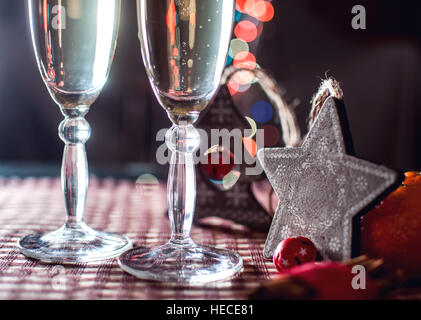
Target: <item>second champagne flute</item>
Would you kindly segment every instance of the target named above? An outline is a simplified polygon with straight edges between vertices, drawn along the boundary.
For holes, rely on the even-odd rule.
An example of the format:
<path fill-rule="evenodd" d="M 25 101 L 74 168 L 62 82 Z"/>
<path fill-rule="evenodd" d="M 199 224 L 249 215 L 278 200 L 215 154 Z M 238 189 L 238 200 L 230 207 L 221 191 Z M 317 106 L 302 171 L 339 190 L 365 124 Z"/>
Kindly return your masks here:
<path fill-rule="evenodd" d="M 22 238 L 18 243 L 19 248 L 24 255 L 47 262 L 60 263 L 75 263 L 95 261 L 115 257 L 132 247 L 131 242 L 126 236 L 93 230 L 84 223 L 83 219 L 88 183 L 88 168 L 84 143 L 90 138 L 91 128 L 85 117 L 92 105 L 99 95 L 107 79 L 115 51 L 120 15 L 120 0 L 27 0 L 31 32 L 35 53 L 42 77 L 53 99 L 59 106 L 66 119 L 59 125 L 59 136 L 65 143 L 61 174 L 67 217 L 65 225 L 56 231 L 48 233 L 36 233 Z"/>
<path fill-rule="evenodd" d="M 231 37 L 235 0 L 137 0 L 138 10 L 139 34 L 143 57 L 149 79 L 156 96 L 174 125 L 166 135 L 167 146 L 172 152 L 168 182 L 168 197 L 169 215 L 172 231 L 171 239 L 167 244 L 156 248 L 137 248 L 124 253 L 119 259 L 120 266 L 126 271 L 138 277 L 152 280 L 190 283 L 215 281 L 231 276 L 242 268 L 242 259 L 237 253 L 227 250 L 195 245 L 190 236 L 195 204 L 196 188 L 193 155 L 200 145 L 200 135 L 193 125 L 198 118 L 201 111 L 206 107 L 218 88 L 225 63 Z"/>

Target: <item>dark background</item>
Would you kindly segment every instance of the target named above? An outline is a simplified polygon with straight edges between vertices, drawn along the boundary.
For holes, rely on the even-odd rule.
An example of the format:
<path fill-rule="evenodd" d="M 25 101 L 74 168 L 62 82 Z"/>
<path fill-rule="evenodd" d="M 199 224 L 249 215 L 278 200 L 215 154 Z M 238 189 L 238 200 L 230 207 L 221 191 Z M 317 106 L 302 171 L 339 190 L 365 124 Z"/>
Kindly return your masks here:
<path fill-rule="evenodd" d="M 259 64 L 273 75 L 286 91 L 286 99 L 291 102 L 296 99 L 300 102 L 296 111 L 304 133 L 312 95 L 316 92 L 321 79 L 327 72 L 342 83 L 357 156 L 401 170 L 421 169 L 421 99 L 420 13 L 415 1 L 390 1 L 378 0 L 354 1 L 274 0 L 275 18 L 266 24 L 256 53 Z M 119 176 L 134 176 L 145 171 L 160 170 L 147 165 L 155 162 L 155 135 L 157 131 L 170 125 L 166 115 L 155 100 L 146 77 L 141 59 L 137 35 L 135 0 L 123 0 L 120 34 L 116 55 L 108 83 L 87 117 L 94 131 L 87 145 L 89 161 L 94 171 Z M 57 135 L 57 127 L 63 116 L 50 97 L 37 70 L 26 20 L 26 0 L 0 0 L 0 163 L 4 174 L 33 173 L 25 164 L 37 164 L 38 173 L 47 165 L 58 166 L 61 159 L 63 145 Z M 367 8 L 367 30 L 353 30 L 351 8 L 359 3 Z"/>

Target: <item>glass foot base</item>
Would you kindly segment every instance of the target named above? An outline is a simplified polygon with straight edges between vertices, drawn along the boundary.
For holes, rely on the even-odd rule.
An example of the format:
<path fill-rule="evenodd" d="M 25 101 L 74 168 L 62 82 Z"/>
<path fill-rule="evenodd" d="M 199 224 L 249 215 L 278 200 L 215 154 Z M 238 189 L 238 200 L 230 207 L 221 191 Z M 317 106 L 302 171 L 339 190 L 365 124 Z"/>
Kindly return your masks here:
<path fill-rule="evenodd" d="M 120 255 L 124 252 L 132 248 L 132 243 L 126 236 L 118 234 L 96 231 L 89 227 L 84 222 L 71 227 L 65 226 L 51 233 L 38 233 L 29 235 L 23 238 L 18 241 L 18 246 L 20 250 L 25 256 L 43 261 L 48 263 L 67 264 L 73 264 L 98 261 L 116 257 Z"/>
<path fill-rule="evenodd" d="M 165 245 L 153 249 L 145 248 L 135 248 L 121 255 L 118 260 L 121 268 L 125 271 L 139 278 L 150 280 L 183 283 L 202 283 L 215 281 L 224 279 L 234 275 L 242 268 L 243 264 L 242 259 L 237 253 L 227 250 L 199 246 L 192 243 L 185 245 L 175 244 L 170 242 Z"/>

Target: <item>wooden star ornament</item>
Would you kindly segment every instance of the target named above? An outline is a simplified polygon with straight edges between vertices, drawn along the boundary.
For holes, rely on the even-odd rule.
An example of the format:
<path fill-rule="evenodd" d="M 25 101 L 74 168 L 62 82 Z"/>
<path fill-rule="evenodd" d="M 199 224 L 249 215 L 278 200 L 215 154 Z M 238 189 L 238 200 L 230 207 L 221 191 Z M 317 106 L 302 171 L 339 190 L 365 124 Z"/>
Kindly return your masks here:
<path fill-rule="evenodd" d="M 214 147 L 211 136 L 214 129 L 230 132 L 240 130 L 242 134 L 235 134 L 230 141 L 229 145 L 220 144 L 212 153 L 216 155 L 221 154 L 229 155 L 233 163 L 227 164 L 209 162 L 206 164 L 200 160 L 200 165 L 196 166 L 197 178 L 197 194 L 195 222 L 199 223 L 210 217 L 217 217 L 232 221 L 255 231 L 267 232 L 271 224 L 272 214 L 268 213 L 256 198 L 252 190 L 254 184 L 267 181 L 264 172 L 258 169 L 253 175 L 246 172 L 257 167 L 261 169 L 256 157 L 257 143 L 253 145 L 254 140 L 243 131 L 254 126 L 263 131 L 265 140 L 263 146 L 278 147 L 285 145 L 297 145 L 301 140 L 301 134 L 293 111 L 283 98 L 276 80 L 263 70 L 259 68 L 245 71 L 254 75 L 254 83 L 246 92 L 236 93 L 237 104 L 235 103 L 229 88 L 230 79 L 243 69 L 232 67 L 225 69 L 220 90 L 214 101 L 200 117 L 197 127 L 207 132 L 207 138 L 202 138 L 202 143 L 209 147 Z M 256 110 L 255 102 L 263 102 L 270 105 L 270 111 L 266 108 L 257 108 L 262 113 L 271 114 L 269 118 L 259 119 L 259 113 L 256 120 L 252 119 L 253 114 L 252 110 Z M 207 157 L 204 153 L 199 157 Z M 241 150 L 235 147 L 240 146 Z"/>
<path fill-rule="evenodd" d="M 275 249 L 281 241 L 289 237 L 303 236 L 312 240 L 324 259 L 343 261 L 352 257 L 352 246 L 353 219 L 366 208 L 380 199 L 391 188 L 398 182 L 399 174 L 385 167 L 373 164 L 350 155 L 352 150 L 346 117 L 345 108 L 342 101 L 331 97 L 327 99 L 304 141 L 301 147 L 262 149 L 258 152 L 258 157 L 270 182 L 279 198 L 279 202 L 266 242 L 264 250 L 264 257 L 271 260 Z"/>
<path fill-rule="evenodd" d="M 197 194 L 195 215 L 194 219 L 195 223 L 199 223 L 203 218 L 216 217 L 226 219 L 247 227 L 253 230 L 267 232 L 270 226 L 272 218 L 262 207 L 255 198 L 251 190 L 250 184 L 254 181 L 264 179 L 264 173 L 257 176 L 249 176 L 245 174 L 246 168 L 255 166 L 255 164 L 247 165 L 254 162 L 249 153 L 244 152 L 243 139 L 243 135 L 233 137 L 242 148 L 243 154 L 248 159 L 238 166 L 233 166 L 229 170 L 236 174 L 231 186 L 225 188 L 222 182 L 218 184 L 215 177 L 208 176 L 213 171 L 224 170 L 230 165 L 222 166 L 223 165 L 201 164 L 196 166 L 197 188 Z M 222 86 L 212 106 L 201 117 L 198 124 L 198 128 L 205 130 L 208 134 L 208 141 L 202 141 L 211 147 L 211 130 L 216 128 L 230 131 L 234 129 L 246 129 L 250 126 L 245 119 L 239 112 L 235 106 L 227 87 Z M 231 153 L 230 149 L 224 151 Z"/>

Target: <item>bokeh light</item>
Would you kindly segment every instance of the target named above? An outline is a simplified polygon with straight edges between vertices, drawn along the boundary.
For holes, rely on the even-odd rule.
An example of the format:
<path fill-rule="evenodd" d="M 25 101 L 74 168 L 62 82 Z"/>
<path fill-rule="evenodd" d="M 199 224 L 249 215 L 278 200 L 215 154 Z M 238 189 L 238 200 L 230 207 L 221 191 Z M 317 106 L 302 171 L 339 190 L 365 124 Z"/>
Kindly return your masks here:
<path fill-rule="evenodd" d="M 249 85 L 256 80 L 253 72 L 245 70 L 240 70 L 242 71 L 238 71 L 231 79 L 240 85 Z"/>
<path fill-rule="evenodd" d="M 242 84 L 238 83 L 236 79 L 231 79 L 228 84 L 228 87 L 229 91 L 232 96 L 238 93 L 242 93 L 247 91 L 251 86 L 251 83 Z"/>
<path fill-rule="evenodd" d="M 246 0 L 244 3 L 243 7 L 244 13 L 249 14 L 247 15 L 253 16 L 253 12 L 254 8 L 255 7 L 257 2 L 263 1 L 265 0 Z"/>
<path fill-rule="evenodd" d="M 248 138 L 252 138 L 256 135 L 258 128 L 256 123 L 252 118 L 245 116 L 247 117 L 245 117 L 248 122 L 249 122 L 251 130 L 251 133 Z"/>
<path fill-rule="evenodd" d="M 264 137 L 265 147 L 272 147 L 277 145 L 281 138 L 281 134 L 279 128 L 273 125 L 266 125 L 263 127 L 264 133 Z"/>
<path fill-rule="evenodd" d="M 265 0 L 237 0 L 237 10 L 255 18 L 262 22 L 267 22 L 273 19 L 274 15 L 274 9 L 273 5 L 269 2 Z"/>
<path fill-rule="evenodd" d="M 154 175 L 150 174 L 142 174 L 136 181 L 136 188 L 141 191 L 142 195 L 149 196 L 151 196 L 158 190 L 159 186 L 159 181 Z"/>
<path fill-rule="evenodd" d="M 261 34 L 263 29 L 263 23 L 271 20 L 274 16 L 274 9 L 271 1 L 263 0 L 236 0 L 236 17 L 235 21 L 238 22 L 234 29 L 235 38 L 231 41 L 228 56 L 226 62 L 226 67 L 232 63 L 234 67 L 241 70 L 235 73 L 227 85 L 231 95 L 247 91 L 256 80 L 253 72 L 258 66 L 256 58 L 250 48 L 249 43 L 253 43 L 252 48 L 256 46 L 255 42 Z M 242 69 L 248 69 L 249 71 Z"/>
<path fill-rule="evenodd" d="M 251 86 L 249 83 L 244 85 L 238 83 L 236 80 L 232 79 L 228 82 L 228 87 L 229 91 L 232 96 L 238 93 L 246 92 Z"/>
<path fill-rule="evenodd" d="M 233 56 L 232 58 L 230 54 L 228 54 L 226 60 L 225 66 L 229 66 L 233 61 Z"/>
<path fill-rule="evenodd" d="M 243 139 L 243 143 L 246 150 L 247 150 L 251 157 L 256 157 L 257 153 L 257 144 L 252 138 L 244 137 Z"/>
<path fill-rule="evenodd" d="M 273 19 L 274 15 L 274 8 L 272 4 L 266 1 L 260 1 L 256 2 L 250 15 L 262 22 L 267 22 Z"/>
<path fill-rule="evenodd" d="M 266 101 L 256 101 L 251 108 L 251 112 L 252 118 L 256 121 L 260 123 L 265 123 L 269 121 L 270 121 L 273 116 L 273 108 L 271 104 Z"/>
<path fill-rule="evenodd" d="M 214 147 L 208 150 L 207 154 L 208 160 L 208 164 L 202 164 L 201 168 L 207 179 L 211 182 L 213 186 L 220 190 L 228 190 L 232 188 L 236 184 L 239 179 L 241 175 L 238 164 L 235 164 L 234 155 L 231 151 L 224 149 L 223 147 L 217 146 L 216 148 Z M 230 163 L 224 163 L 224 159 L 228 158 Z"/>
<path fill-rule="evenodd" d="M 239 22 L 235 28 L 234 33 L 236 37 L 243 40 L 247 42 L 251 42 L 255 40 L 256 40 L 257 37 L 259 32 L 257 26 L 252 22 L 248 20 L 244 20 L 240 22 Z"/>
<path fill-rule="evenodd" d="M 237 22 L 241 20 L 243 16 L 243 15 L 238 9 L 235 11 L 234 20 L 236 22 Z"/>
<path fill-rule="evenodd" d="M 254 70 L 256 67 L 256 58 L 252 53 L 248 52 L 240 52 L 235 56 L 234 61 L 234 66 L 239 69 L 245 69 Z"/>
<path fill-rule="evenodd" d="M 233 59 L 238 53 L 245 52 L 249 52 L 249 47 L 248 43 L 241 39 L 236 38 L 232 40 L 231 40 L 229 52 L 229 57 L 230 55 Z"/>
<path fill-rule="evenodd" d="M 236 0 L 236 9 L 240 12 L 245 13 L 244 7 L 247 1 L 248 0 Z"/>
<path fill-rule="evenodd" d="M 255 77 L 253 72 L 246 70 L 240 70 L 235 73 L 232 77 L 228 83 L 228 88 L 231 94 L 232 95 L 236 95 L 234 94 L 239 93 L 247 91 L 255 81 Z"/>

